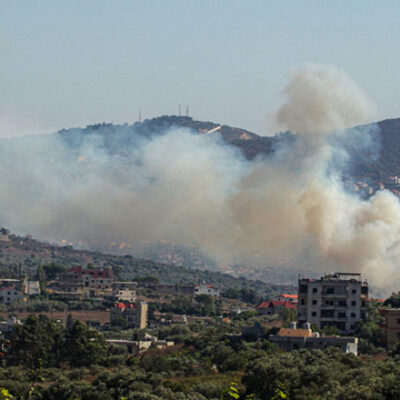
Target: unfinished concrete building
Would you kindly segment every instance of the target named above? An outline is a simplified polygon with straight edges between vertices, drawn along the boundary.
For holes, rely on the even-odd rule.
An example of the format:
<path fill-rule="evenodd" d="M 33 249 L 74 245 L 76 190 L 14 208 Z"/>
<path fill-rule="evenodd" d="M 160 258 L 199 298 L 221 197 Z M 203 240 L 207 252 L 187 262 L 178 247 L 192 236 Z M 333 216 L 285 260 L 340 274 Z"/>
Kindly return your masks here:
<path fill-rule="evenodd" d="M 368 283 L 361 280 L 361 274 L 355 273 L 335 273 L 326 275 L 319 279 L 309 279 L 299 278 L 298 287 L 298 321 L 301 327 L 306 322 L 313 324 L 319 329 L 326 327 L 336 327 L 341 333 L 355 333 L 357 320 L 365 319 L 368 293 Z"/>
<path fill-rule="evenodd" d="M 398 343 L 400 342 L 400 309 L 382 309 L 378 311 L 384 318 L 384 322 L 380 326 L 382 334 L 381 342 L 385 344 L 388 350 L 392 348 Z"/>

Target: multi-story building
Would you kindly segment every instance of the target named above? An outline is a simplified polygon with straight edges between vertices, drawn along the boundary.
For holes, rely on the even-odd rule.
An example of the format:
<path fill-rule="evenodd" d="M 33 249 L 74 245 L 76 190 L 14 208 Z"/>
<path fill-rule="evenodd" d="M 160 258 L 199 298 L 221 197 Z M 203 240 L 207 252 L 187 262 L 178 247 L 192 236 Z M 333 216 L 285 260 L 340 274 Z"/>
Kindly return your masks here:
<path fill-rule="evenodd" d="M 148 321 L 148 305 L 145 301 L 141 301 L 137 303 L 126 303 L 120 302 L 115 304 L 115 305 L 111 310 L 110 318 L 111 322 L 117 318 L 121 318 L 126 320 L 128 324 L 128 327 L 143 329 L 147 327 Z"/>
<path fill-rule="evenodd" d="M 382 337 L 382 341 L 386 346 L 388 350 L 392 348 L 395 345 L 400 342 L 400 309 L 380 309 L 380 314 L 385 318 L 384 323 L 380 327 L 383 334 Z"/>
<path fill-rule="evenodd" d="M 368 286 L 367 282 L 361 280 L 361 274 L 354 273 L 336 273 L 326 275 L 319 279 L 308 279 L 300 278 L 298 289 L 298 321 L 300 325 L 308 322 L 315 325 L 319 329 L 333 326 L 343 333 L 354 333 L 356 326 L 356 322 L 365 318 L 368 293 Z"/>
<path fill-rule="evenodd" d="M 112 292 L 113 274 L 112 269 L 97 269 L 91 268 L 84 269 L 80 266 L 76 266 L 58 275 L 57 287 L 61 290 L 67 292 L 80 292 L 91 289 L 100 291 Z"/>

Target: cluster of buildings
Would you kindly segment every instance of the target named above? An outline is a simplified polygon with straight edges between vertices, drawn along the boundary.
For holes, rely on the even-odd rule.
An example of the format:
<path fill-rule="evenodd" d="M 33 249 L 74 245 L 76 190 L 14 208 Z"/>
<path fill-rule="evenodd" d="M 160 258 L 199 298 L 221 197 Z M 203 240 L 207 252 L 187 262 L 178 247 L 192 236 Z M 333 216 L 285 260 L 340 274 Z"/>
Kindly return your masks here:
<path fill-rule="evenodd" d="M 258 314 L 263 315 L 285 314 L 292 323 L 290 328 L 282 329 L 275 335 L 268 338 L 284 350 L 324 348 L 328 346 L 337 346 L 345 352 L 357 353 L 357 338 L 353 337 L 357 329 L 357 322 L 366 318 L 368 297 L 368 283 L 361 279 L 361 273 L 337 273 L 325 275 L 319 279 L 298 278 L 298 294 L 281 294 L 272 300 L 263 302 L 257 306 Z M 110 311 L 110 322 L 123 319 L 126 327 L 143 329 L 149 326 L 148 303 L 138 300 L 136 282 L 116 282 L 111 268 L 85 268 L 77 266 L 60 273 L 54 281 L 48 282 L 47 290 L 66 296 L 84 297 L 110 300 L 114 304 Z M 38 281 L 10 279 L 0 279 L 0 304 L 10 304 L 17 300 L 25 299 L 29 296 L 40 294 L 40 285 Z M 203 295 L 220 297 L 220 290 L 212 285 L 202 284 L 193 285 L 155 284 L 146 283 L 145 288 L 162 296 L 184 296 L 193 297 Z M 381 326 L 382 332 L 382 340 L 389 349 L 400 342 L 400 309 L 380 309 L 384 322 Z M 187 323 L 187 316 L 172 316 L 155 312 L 154 318 L 157 324 L 180 323 Z M 342 336 L 321 335 L 312 331 L 311 326 L 320 331 L 334 331 Z M 2 328 L 7 329 L 6 325 L 11 327 L 16 321 L 2 322 Z M 2 230 L 0 240 L 8 240 L 8 232 Z"/>
<path fill-rule="evenodd" d="M 368 282 L 361 280 L 361 274 L 353 273 L 335 273 L 326 275 L 318 279 L 299 278 L 298 285 L 298 295 L 283 295 L 275 300 L 261 303 L 258 308 L 260 314 L 269 315 L 276 313 L 280 313 L 284 310 L 297 310 L 298 328 L 296 322 L 292 322 L 289 329 L 280 329 L 277 335 L 270 336 L 269 340 L 275 343 L 282 349 L 288 351 L 299 349 L 323 349 L 329 346 L 339 347 L 344 352 L 357 354 L 358 339 L 352 336 L 356 332 L 357 322 L 366 318 L 368 294 Z M 316 332 L 312 332 L 311 325 L 320 330 L 332 328 L 338 333 L 350 336 L 338 336 L 320 335 Z"/>
<path fill-rule="evenodd" d="M 12 303 L 16 301 L 23 300 L 25 301 L 29 296 L 40 295 L 40 283 L 37 281 L 31 281 L 26 279 L 22 280 L 16 279 L 0 279 L 0 304 L 10 305 Z"/>
<path fill-rule="evenodd" d="M 294 321 L 289 329 L 281 329 L 277 334 L 268 338 L 282 349 L 288 351 L 301 348 L 313 349 L 317 348 L 322 349 L 328 346 L 335 346 L 346 352 L 357 354 L 358 339 L 354 335 L 357 329 L 357 322 L 366 319 L 367 311 L 367 303 L 371 300 L 368 296 L 368 282 L 361 279 L 361 274 L 355 273 L 335 273 L 326 275 L 318 279 L 300 278 L 298 282 L 298 295 L 282 295 L 271 301 L 263 302 L 258 306 L 258 310 L 261 315 L 281 314 L 285 310 L 297 310 L 297 317 L 291 320 L 297 320 L 298 328 Z M 400 309 L 381 308 L 379 311 L 384 321 L 380 324 L 381 337 L 381 343 L 389 350 L 400 342 Z M 342 336 L 320 335 L 311 331 L 311 325 L 320 330 L 332 328 Z M 380 299 L 374 299 L 379 302 L 384 302 Z"/>

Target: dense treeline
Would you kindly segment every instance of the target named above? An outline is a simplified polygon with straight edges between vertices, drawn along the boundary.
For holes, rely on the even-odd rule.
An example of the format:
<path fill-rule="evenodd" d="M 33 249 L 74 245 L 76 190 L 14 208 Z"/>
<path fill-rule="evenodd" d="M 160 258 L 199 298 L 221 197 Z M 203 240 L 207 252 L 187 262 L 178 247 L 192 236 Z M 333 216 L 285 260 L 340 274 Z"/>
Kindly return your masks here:
<path fill-rule="evenodd" d="M 23 325 L 19 326 L 9 342 L 5 342 L 0 371 L 0 387 L 6 388 L 16 399 L 107 400 L 119 399 L 156 400 L 248 399 L 261 400 L 279 399 L 300 400 L 369 400 L 400 399 L 400 358 L 398 349 L 378 359 L 367 355 L 357 357 L 340 353 L 337 349 L 331 348 L 326 351 L 295 351 L 287 354 L 280 351 L 266 339 L 250 342 L 228 334 L 233 328 L 222 323 L 207 327 L 198 323 L 188 326 L 171 326 L 159 330 L 159 338 L 175 340 L 176 346 L 163 350 L 152 349 L 140 356 L 131 356 L 125 346 L 107 344 L 102 335 L 77 321 L 69 320 L 66 328 L 44 317 L 29 317 Z"/>

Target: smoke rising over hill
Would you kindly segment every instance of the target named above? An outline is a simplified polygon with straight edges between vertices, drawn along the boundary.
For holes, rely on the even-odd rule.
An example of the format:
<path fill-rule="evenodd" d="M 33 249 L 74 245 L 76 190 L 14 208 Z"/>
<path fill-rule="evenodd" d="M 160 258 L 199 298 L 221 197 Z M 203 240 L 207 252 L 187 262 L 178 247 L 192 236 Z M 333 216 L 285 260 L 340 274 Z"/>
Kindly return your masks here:
<path fill-rule="evenodd" d="M 0 221 L 15 232 L 29 232 L 40 238 L 67 241 L 80 240 L 98 244 L 114 242 L 149 242 L 167 239 L 179 245 L 196 245 L 220 262 L 239 262 L 307 266 L 321 272 L 339 270 L 364 272 L 382 290 L 390 290 L 400 274 L 396 269 L 396 261 L 400 253 L 400 210 L 398 199 L 389 192 L 382 191 L 365 201 L 344 188 L 341 177 L 352 154 L 373 160 L 376 155 L 379 134 L 377 125 L 349 128 L 374 118 L 374 108 L 369 100 L 344 72 L 326 66 L 309 66 L 296 72 L 285 89 L 287 100 L 277 112 L 277 123 L 297 133 L 294 140 L 279 140 L 273 154 L 250 161 L 244 158 L 238 149 L 222 141 L 218 134 L 202 134 L 185 129 L 173 129 L 158 135 L 147 135 L 125 132 L 126 127 L 120 126 L 116 134 L 98 135 L 95 128 L 88 134 L 76 133 L 2 140 L 0 147 L 0 177 L 3 188 L 0 194 Z"/>

